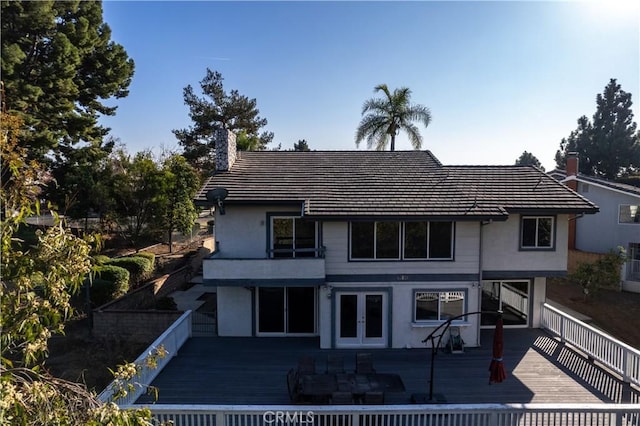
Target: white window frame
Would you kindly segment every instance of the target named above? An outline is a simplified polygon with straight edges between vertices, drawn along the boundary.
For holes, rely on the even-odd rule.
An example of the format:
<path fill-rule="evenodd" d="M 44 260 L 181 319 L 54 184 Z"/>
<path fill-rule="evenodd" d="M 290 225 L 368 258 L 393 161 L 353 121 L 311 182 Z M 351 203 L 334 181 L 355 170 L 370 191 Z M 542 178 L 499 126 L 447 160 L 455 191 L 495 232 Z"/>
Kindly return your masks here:
<path fill-rule="evenodd" d="M 628 204 L 620 204 L 618 210 L 618 224 L 625 225 L 640 225 L 640 220 L 635 222 L 634 217 L 640 217 L 640 204 L 634 204 L 636 205 Z M 633 220 L 626 222 L 628 221 L 621 221 L 621 215 L 623 207 L 629 207 L 629 217 Z"/>
<path fill-rule="evenodd" d="M 443 323 L 448 320 L 448 318 L 442 319 L 442 306 L 443 296 L 448 297 L 451 295 L 457 295 L 462 297 L 463 305 L 462 312 L 458 315 L 462 315 L 468 312 L 468 290 L 463 288 L 447 289 L 441 289 L 443 288 L 435 289 L 422 288 L 413 290 L 413 305 L 412 322 L 415 324 L 436 324 Z M 417 319 L 418 299 L 418 294 L 431 293 L 438 294 L 438 319 Z M 452 321 L 453 324 L 458 323 L 465 323 L 464 317 L 463 317 L 456 320 Z"/>

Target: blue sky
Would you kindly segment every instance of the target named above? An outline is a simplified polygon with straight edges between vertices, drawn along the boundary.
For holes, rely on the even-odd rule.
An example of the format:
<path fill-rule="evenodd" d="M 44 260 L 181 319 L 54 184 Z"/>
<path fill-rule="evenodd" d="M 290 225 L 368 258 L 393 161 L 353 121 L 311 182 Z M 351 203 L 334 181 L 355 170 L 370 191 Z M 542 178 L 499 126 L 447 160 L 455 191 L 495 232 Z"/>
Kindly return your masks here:
<path fill-rule="evenodd" d="M 432 124 L 421 128 L 424 149 L 429 149 L 445 164 L 512 164 L 525 149 L 537 156 L 548 171 L 554 167 L 554 156 L 561 140 L 577 127 L 576 120 L 582 115 L 592 116 L 596 109 L 595 97 L 613 77 L 633 96 L 635 121 L 640 122 L 640 20 L 638 7 L 625 0 L 603 2 L 479 2 L 226 2 L 104 1 L 104 19 L 112 29 L 112 39 L 123 45 L 137 66 L 128 97 L 116 101 L 117 115 L 101 120 L 131 153 L 145 149 L 180 148 L 171 130 L 190 126 L 187 107 L 183 104 L 182 89 L 190 83 L 196 90 L 208 67 L 223 73 L 225 88 L 256 99 L 261 116 L 269 120 L 266 129 L 275 133 L 274 142 L 289 150 L 300 139 L 306 139 L 313 150 L 355 150 L 354 136 L 364 100 L 375 96 L 372 88 L 383 82 L 393 89 L 404 85 L 412 90 L 412 101 L 431 108 Z M 407 139 L 401 133 L 395 149 L 412 149 Z"/>

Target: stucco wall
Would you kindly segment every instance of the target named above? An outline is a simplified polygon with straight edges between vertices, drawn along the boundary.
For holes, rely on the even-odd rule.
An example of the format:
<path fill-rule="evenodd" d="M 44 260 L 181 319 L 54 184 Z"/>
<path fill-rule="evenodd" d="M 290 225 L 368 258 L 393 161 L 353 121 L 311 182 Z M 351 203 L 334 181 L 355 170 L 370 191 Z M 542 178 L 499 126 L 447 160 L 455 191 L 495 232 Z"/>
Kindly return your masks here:
<path fill-rule="evenodd" d="M 588 192 L 584 192 L 585 186 L 580 182 L 578 192 L 599 206 L 600 211 L 593 215 L 585 215 L 576 220 L 576 249 L 592 252 L 605 253 L 620 246 L 628 249 L 630 243 L 640 243 L 640 224 L 618 224 L 619 205 L 623 204 L 634 205 L 640 204 L 640 198 L 616 192 L 590 184 Z"/>
<path fill-rule="evenodd" d="M 218 336 L 252 336 L 252 314 L 251 310 L 252 306 L 252 291 L 243 287 L 217 287 L 217 309 L 218 331 Z"/>
<path fill-rule="evenodd" d="M 218 248 L 221 255 L 227 258 L 267 258 L 267 212 L 296 212 L 295 206 L 289 208 L 264 206 L 260 207 L 232 206 L 225 206 L 226 214 L 222 215 L 216 211 L 215 224 L 215 231 L 216 239 L 220 244 Z"/>
<path fill-rule="evenodd" d="M 349 283 L 336 283 L 328 282 L 328 287 L 321 288 L 319 294 L 319 305 L 320 319 L 319 324 L 320 342 L 322 348 L 331 348 L 335 344 L 334 337 L 338 330 L 331 330 L 337 323 L 331 319 L 335 314 L 332 300 L 341 291 L 357 290 L 366 288 L 372 291 L 376 289 L 386 290 L 392 287 L 390 294 L 390 302 L 388 312 L 391 317 L 391 324 L 389 345 L 394 348 L 423 348 L 429 346 L 421 341 L 439 325 L 413 323 L 414 297 L 414 290 L 436 289 L 444 291 L 449 290 L 467 290 L 467 311 L 477 311 L 479 292 L 477 282 L 415 282 L 404 284 L 396 284 L 392 286 L 388 283 L 383 282 Z M 478 346 L 478 328 L 479 315 L 469 316 L 469 321 L 461 326 L 461 335 L 467 346 Z M 331 297 L 327 297 L 328 292 L 327 288 L 331 288 Z M 443 338 L 444 345 L 448 338 Z"/>
<path fill-rule="evenodd" d="M 567 261 L 568 215 L 557 215 L 555 222 L 555 250 L 519 250 L 520 215 L 512 214 L 506 222 L 494 222 L 485 226 L 483 232 L 483 271 L 566 271 Z"/>

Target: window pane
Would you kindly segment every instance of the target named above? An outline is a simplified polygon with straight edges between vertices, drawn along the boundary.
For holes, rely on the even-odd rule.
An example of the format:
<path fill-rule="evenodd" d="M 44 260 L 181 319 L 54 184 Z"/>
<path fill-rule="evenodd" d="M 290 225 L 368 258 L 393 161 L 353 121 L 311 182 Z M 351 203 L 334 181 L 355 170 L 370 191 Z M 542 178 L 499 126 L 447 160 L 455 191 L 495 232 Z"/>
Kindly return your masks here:
<path fill-rule="evenodd" d="M 429 258 L 435 259 L 439 258 L 444 259 L 448 259 L 452 258 L 452 228 L 453 230 L 452 222 L 431 222 L 429 232 Z"/>
<path fill-rule="evenodd" d="M 378 222 L 376 225 L 376 258 L 381 259 L 399 259 L 399 241 L 400 231 L 399 233 L 400 226 L 399 222 Z"/>
<path fill-rule="evenodd" d="M 538 247 L 551 247 L 552 243 L 552 218 L 538 218 Z"/>
<path fill-rule="evenodd" d="M 315 289 L 312 287 L 287 287 L 288 333 L 315 333 Z"/>
<path fill-rule="evenodd" d="M 440 308 L 440 320 L 447 320 L 463 314 L 464 312 L 464 292 L 460 291 L 454 291 L 452 292 L 444 292 L 440 293 L 440 299 L 441 303 Z"/>
<path fill-rule="evenodd" d="M 351 258 L 360 259 L 370 259 L 374 257 L 374 222 L 355 222 L 351 224 Z"/>
<path fill-rule="evenodd" d="M 439 293 L 425 292 L 417 292 L 416 295 L 416 308 L 415 317 L 416 321 L 427 320 L 438 320 L 438 303 Z"/>
<path fill-rule="evenodd" d="M 404 253 L 404 257 L 409 259 L 414 258 L 427 258 L 427 222 L 406 222 L 405 225 Z"/>
<path fill-rule="evenodd" d="M 312 250 L 307 250 L 316 248 L 316 223 L 311 221 L 300 219 L 295 219 L 295 241 L 296 257 L 313 257 L 317 254 Z M 298 251 L 301 249 L 308 249 L 303 251 Z"/>
<path fill-rule="evenodd" d="M 536 247 L 536 218 L 523 218 L 522 223 L 522 247 Z"/>
<path fill-rule="evenodd" d="M 640 223 L 640 206 L 636 205 L 620 205 L 619 212 L 619 223 Z"/>
<path fill-rule="evenodd" d="M 376 337 L 383 337 L 383 295 L 366 295 L 365 302 L 365 316 L 366 320 L 365 333 L 365 337 L 369 338 Z"/>
<path fill-rule="evenodd" d="M 284 288 L 276 288 L 260 287 L 258 291 L 258 332 L 285 332 L 284 323 L 285 325 L 284 314 L 285 309 L 284 304 Z"/>
<path fill-rule="evenodd" d="M 357 295 L 340 295 L 340 337 L 343 338 L 357 337 L 358 318 L 357 317 Z"/>
<path fill-rule="evenodd" d="M 273 243 L 274 257 L 293 257 L 293 218 L 273 218 Z"/>

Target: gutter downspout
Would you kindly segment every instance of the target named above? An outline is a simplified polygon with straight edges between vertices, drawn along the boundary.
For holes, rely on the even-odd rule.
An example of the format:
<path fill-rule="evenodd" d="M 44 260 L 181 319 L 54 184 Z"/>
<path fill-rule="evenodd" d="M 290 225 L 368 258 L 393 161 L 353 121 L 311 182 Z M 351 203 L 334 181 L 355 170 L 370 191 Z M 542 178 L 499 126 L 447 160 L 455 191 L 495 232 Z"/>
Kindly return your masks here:
<path fill-rule="evenodd" d="M 484 226 L 491 224 L 492 220 L 491 219 L 487 222 L 480 221 L 479 240 L 479 250 L 478 273 L 478 295 L 477 310 L 478 312 L 482 311 L 482 292 L 483 270 L 483 230 Z M 476 345 L 479 346 L 481 345 L 481 315 L 478 319 L 476 334 L 477 338 Z"/>

